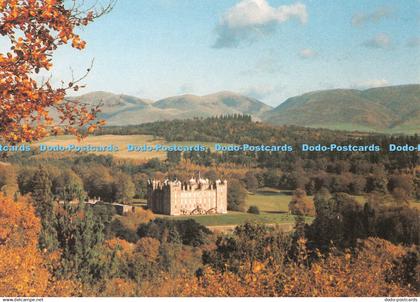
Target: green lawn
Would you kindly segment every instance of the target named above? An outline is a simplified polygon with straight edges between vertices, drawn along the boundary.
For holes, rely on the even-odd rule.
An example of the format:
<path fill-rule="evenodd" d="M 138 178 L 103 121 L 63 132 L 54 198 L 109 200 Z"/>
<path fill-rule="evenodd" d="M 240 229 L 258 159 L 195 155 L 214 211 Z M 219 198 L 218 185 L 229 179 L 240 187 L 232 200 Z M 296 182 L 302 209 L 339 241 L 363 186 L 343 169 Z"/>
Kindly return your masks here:
<path fill-rule="evenodd" d="M 270 188 L 265 189 L 261 189 L 255 194 L 248 194 L 245 204 L 247 210 L 251 206 L 257 206 L 261 212 L 277 213 L 284 212 L 288 213 L 288 205 L 292 198 L 292 191 L 282 190 L 283 191 L 275 190 Z"/>

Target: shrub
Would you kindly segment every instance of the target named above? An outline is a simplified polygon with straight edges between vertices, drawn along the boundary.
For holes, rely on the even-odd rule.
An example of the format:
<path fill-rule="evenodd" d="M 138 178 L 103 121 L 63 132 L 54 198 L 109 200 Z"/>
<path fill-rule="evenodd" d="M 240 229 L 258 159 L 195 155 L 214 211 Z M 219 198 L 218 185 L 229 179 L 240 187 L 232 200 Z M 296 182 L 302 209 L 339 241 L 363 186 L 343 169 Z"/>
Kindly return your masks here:
<path fill-rule="evenodd" d="M 256 206 L 250 206 L 247 212 L 253 214 L 260 214 L 260 211 L 258 207 Z"/>

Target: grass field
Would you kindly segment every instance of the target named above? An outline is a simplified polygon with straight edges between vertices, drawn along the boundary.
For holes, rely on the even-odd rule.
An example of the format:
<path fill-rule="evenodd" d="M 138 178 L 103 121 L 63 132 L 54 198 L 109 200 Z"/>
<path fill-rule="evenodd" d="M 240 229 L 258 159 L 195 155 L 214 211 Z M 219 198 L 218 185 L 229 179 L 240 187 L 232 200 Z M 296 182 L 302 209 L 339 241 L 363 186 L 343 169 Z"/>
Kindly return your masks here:
<path fill-rule="evenodd" d="M 128 136 L 117 135 L 90 136 L 79 142 L 74 136 L 69 136 L 65 136 L 49 137 L 34 145 L 39 146 L 40 144 L 44 144 L 48 146 L 65 145 L 73 144 L 77 146 L 89 145 L 96 146 L 100 146 L 112 144 L 119 147 L 119 152 L 91 152 L 95 154 L 109 155 L 110 154 L 120 158 L 139 159 L 166 158 L 166 152 L 128 152 L 127 148 L 127 144 L 140 145 L 148 144 L 147 145 L 163 144 L 165 141 L 161 139 L 156 139 L 148 135 L 126 135 Z"/>
<path fill-rule="evenodd" d="M 260 211 L 270 213 L 288 213 L 288 205 L 292 198 L 292 191 L 282 190 L 274 190 L 270 188 L 265 188 L 258 190 L 257 194 L 248 194 L 245 204 L 246 210 L 251 206 L 257 206 Z"/>
<path fill-rule="evenodd" d="M 177 141 L 179 142 L 168 142 L 163 139 L 155 138 L 150 135 L 112 135 L 90 136 L 79 142 L 74 136 L 70 136 L 64 135 L 65 136 L 49 137 L 33 145 L 38 147 L 40 144 L 44 144 L 48 146 L 63 145 L 68 145 L 73 144 L 77 146 L 84 146 L 88 145 L 95 146 L 102 146 L 112 144 L 119 147 L 119 152 L 92 152 L 93 154 L 112 155 L 119 158 L 136 159 L 140 159 L 147 160 L 153 158 L 166 159 L 166 151 L 135 152 L 129 152 L 126 145 L 130 144 L 139 146 L 143 146 L 145 144 L 151 146 L 158 144 L 165 145 L 173 145 L 173 144 L 185 146 L 192 146 L 200 144 L 214 151 L 214 143 L 189 141 L 185 142 Z"/>

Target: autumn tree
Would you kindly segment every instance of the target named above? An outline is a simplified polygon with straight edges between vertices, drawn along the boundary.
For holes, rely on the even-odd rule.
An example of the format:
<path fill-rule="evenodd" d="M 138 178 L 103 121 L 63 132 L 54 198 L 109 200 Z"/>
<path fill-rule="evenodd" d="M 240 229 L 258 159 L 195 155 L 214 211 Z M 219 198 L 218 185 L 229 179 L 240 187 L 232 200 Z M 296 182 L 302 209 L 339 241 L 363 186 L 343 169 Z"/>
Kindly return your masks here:
<path fill-rule="evenodd" d="M 305 239 L 299 240 L 299 258 L 295 261 L 287 261 L 282 265 L 269 265 L 269 261 L 255 261 L 251 264 L 249 260 L 244 261 L 243 265 L 238 268 L 238 273 L 230 271 L 218 270 L 210 266 L 205 266 L 198 276 L 182 276 L 175 280 L 175 294 L 181 296 L 194 296 L 239 297 L 243 296 L 252 297 L 262 296 L 267 297 L 277 296 L 292 297 L 364 297 L 407 296 L 414 297 L 418 295 L 418 276 L 413 269 L 418 268 L 416 256 L 416 252 L 400 246 L 393 245 L 387 241 L 376 238 L 369 238 L 358 243 L 354 251 L 347 250 L 339 253 L 332 248 L 326 255 L 318 254 L 318 259 L 311 264 L 307 265 L 310 252 L 307 248 Z M 408 264 L 399 265 L 404 262 Z"/>
<path fill-rule="evenodd" d="M 47 74 L 52 70 L 53 55 L 58 48 L 69 43 L 73 48 L 81 50 L 87 45 L 76 32 L 77 28 L 86 26 L 100 16 L 108 12 L 112 8 L 112 3 L 99 10 L 84 10 L 82 4 L 76 1 L 52 0 L 0 0 L 0 36 L 10 50 L 0 53 L 0 137 L 2 141 L 13 143 L 26 142 L 40 139 L 50 134 L 58 134 L 63 128 L 73 134 L 80 134 L 79 128 L 86 126 L 90 132 L 103 121 L 95 121 L 99 106 L 90 108 L 85 104 L 78 101 L 65 100 L 66 93 L 70 90 L 78 91 L 81 87 L 79 82 L 83 77 L 74 80 L 58 88 L 54 88 L 49 78 L 42 81 L 38 80 L 40 74 Z M 57 119 L 53 118 L 53 114 L 58 115 Z"/>
<path fill-rule="evenodd" d="M 414 183 L 412 177 L 409 176 L 411 175 L 392 175 L 389 180 L 388 187 L 389 192 L 391 192 L 394 197 L 399 201 L 407 201 L 411 199 L 414 191 Z"/>
<path fill-rule="evenodd" d="M 295 215 L 314 216 L 315 214 L 315 209 L 313 203 L 307 195 L 305 191 L 301 189 L 298 189 L 294 191 L 293 197 L 288 206 L 290 212 Z"/>
<path fill-rule="evenodd" d="M 13 196 L 16 191 L 18 190 L 16 173 L 15 169 L 12 165 L 0 162 L 0 191 L 4 194 L 8 196 Z"/>
<path fill-rule="evenodd" d="M 113 187 L 114 195 L 113 199 L 116 201 L 126 204 L 130 204 L 132 201 L 131 199 L 134 197 L 136 189 L 131 177 L 125 173 L 119 172 L 121 173 L 117 173 L 114 177 Z"/>
<path fill-rule="evenodd" d="M 77 285 L 73 282 L 63 280 L 59 281 L 53 278 L 47 268 L 46 261 L 38 248 L 38 240 L 41 227 L 40 220 L 35 214 L 34 208 L 27 202 L 23 198 L 14 203 L 10 198 L 6 198 L 0 194 L 0 294 L 3 296 L 49 296 L 53 295 L 64 296 L 73 295 Z"/>
<path fill-rule="evenodd" d="M 76 173 L 69 169 L 65 169 L 53 182 L 53 189 L 54 195 L 58 198 L 63 201 L 68 201 L 77 200 L 81 201 L 85 200 L 86 196 L 83 185 L 83 181 L 81 179 Z"/>
<path fill-rule="evenodd" d="M 83 181 L 84 187 L 88 193 L 89 197 L 98 197 L 107 202 L 112 202 L 114 196 L 113 187 L 114 179 L 109 168 L 99 164 L 94 165 L 90 165 L 81 169 L 80 171 L 80 175 Z"/>

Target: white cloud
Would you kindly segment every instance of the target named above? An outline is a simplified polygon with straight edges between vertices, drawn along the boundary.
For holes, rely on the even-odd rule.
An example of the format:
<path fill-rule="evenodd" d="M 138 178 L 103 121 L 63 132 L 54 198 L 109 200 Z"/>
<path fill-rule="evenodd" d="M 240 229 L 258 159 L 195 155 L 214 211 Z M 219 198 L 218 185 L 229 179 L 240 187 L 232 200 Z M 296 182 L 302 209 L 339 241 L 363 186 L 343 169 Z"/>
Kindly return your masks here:
<path fill-rule="evenodd" d="M 352 18 L 352 25 L 355 26 L 362 26 L 369 22 L 377 22 L 392 15 L 393 14 L 393 10 L 391 8 L 387 7 L 381 7 L 370 13 L 359 13 L 355 14 Z"/>
<path fill-rule="evenodd" d="M 220 21 L 216 28 L 217 35 L 217 39 L 214 45 L 215 48 L 230 48 L 239 46 L 243 42 L 251 43 L 259 39 L 264 36 L 272 34 L 275 30 L 277 25 L 296 18 L 300 23 L 305 24 L 308 18 L 308 13 L 304 4 L 298 3 L 273 7 L 265 0 L 242 0 L 237 4 L 226 12 Z"/>
<path fill-rule="evenodd" d="M 363 45 L 363 46 L 371 48 L 377 48 L 386 49 L 390 47 L 391 45 L 391 39 L 388 35 L 384 33 L 380 33 L 371 39 L 367 40 L 361 44 Z"/>
<path fill-rule="evenodd" d="M 369 80 L 361 81 L 353 84 L 352 87 L 358 89 L 365 89 L 379 87 L 389 86 L 391 84 L 385 79 L 371 79 Z"/>
<path fill-rule="evenodd" d="M 302 49 L 299 53 L 299 56 L 303 59 L 309 59 L 317 56 L 318 55 L 317 52 L 312 49 L 308 48 L 304 48 L 306 49 Z"/>

